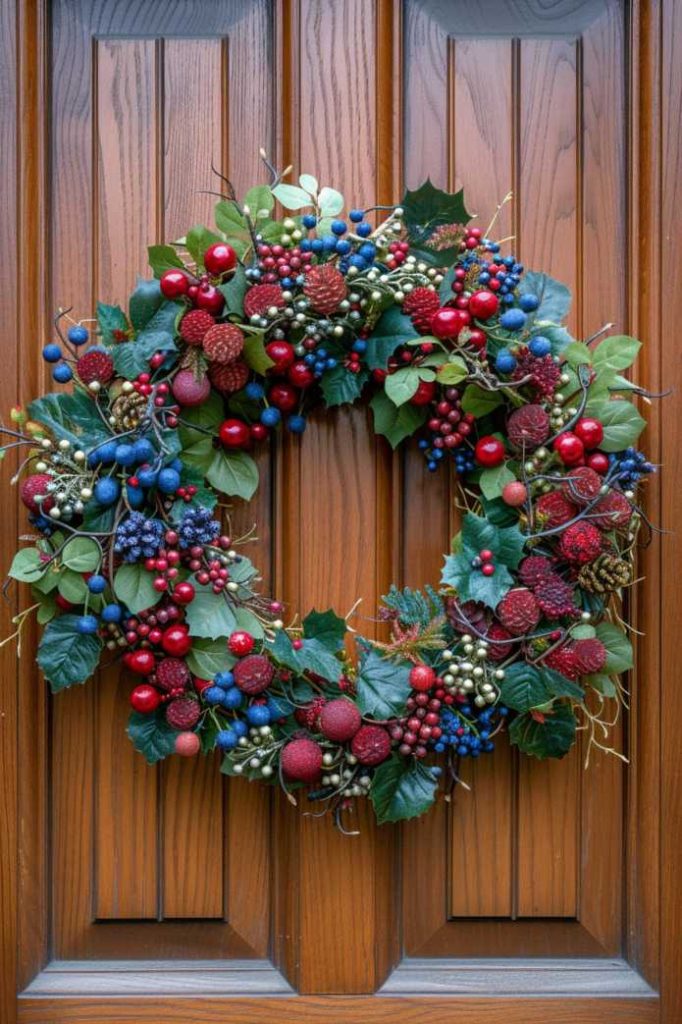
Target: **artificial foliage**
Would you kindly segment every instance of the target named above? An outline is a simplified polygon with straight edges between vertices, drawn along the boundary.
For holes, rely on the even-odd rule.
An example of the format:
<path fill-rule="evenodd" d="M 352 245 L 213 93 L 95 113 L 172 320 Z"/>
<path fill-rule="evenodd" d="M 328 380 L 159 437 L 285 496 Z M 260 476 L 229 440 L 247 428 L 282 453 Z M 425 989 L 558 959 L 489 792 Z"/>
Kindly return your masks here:
<path fill-rule="evenodd" d="M 342 195 L 306 173 L 290 184 L 265 161 L 271 180 L 238 199 L 226 179 L 212 228 L 195 226 L 173 243 L 148 248 L 153 278 L 139 279 L 126 308 L 99 303 L 93 321 L 56 316 L 56 338 L 42 350 L 59 390 L 12 411 L 4 452 L 17 448 L 23 457 L 15 477 L 31 528 L 9 569 L 9 578 L 27 584 L 33 601 L 16 619 L 17 634 L 32 613 L 43 630 L 36 659 L 53 692 L 91 680 L 99 666 L 118 659 L 131 681 L 129 739 L 148 761 L 222 751 L 222 772 L 281 786 L 290 798 L 333 812 L 338 826 L 356 798 L 370 798 L 380 823 L 419 816 L 456 783 L 460 759 L 490 755 L 502 730 L 526 756 L 563 757 L 584 730 L 584 749 L 610 750 L 609 729 L 626 697 L 619 676 L 633 665 L 621 597 L 633 581 L 633 555 L 641 526 L 640 484 L 654 468 L 636 445 L 645 423 L 635 405 L 640 390 L 625 375 L 640 349 L 638 340 L 599 331 L 586 341 L 573 340 L 566 326 L 569 291 L 543 273 L 529 272 L 486 230 L 471 225 L 463 198 L 424 183 L 395 208 L 345 209 Z M 462 520 L 437 585 L 414 590 L 391 586 L 379 614 L 389 627 L 382 642 L 358 637 L 350 647 L 347 620 L 334 610 L 313 611 L 302 619 L 258 591 L 259 574 L 230 530 L 225 501 L 252 498 L 259 481 L 253 453 L 280 432 L 303 433 L 308 415 L 361 400 L 371 405 L 375 430 L 392 445 L 418 445 L 425 473 L 452 473 Z"/>

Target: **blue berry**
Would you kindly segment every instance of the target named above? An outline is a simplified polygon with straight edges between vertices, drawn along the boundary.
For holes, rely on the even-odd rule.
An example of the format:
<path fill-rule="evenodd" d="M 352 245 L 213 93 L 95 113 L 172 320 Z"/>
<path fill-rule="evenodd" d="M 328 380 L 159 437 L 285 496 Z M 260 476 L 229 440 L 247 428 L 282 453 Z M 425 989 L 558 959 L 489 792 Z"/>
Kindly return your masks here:
<path fill-rule="evenodd" d="M 106 578 L 100 574 L 95 574 L 88 579 L 87 584 L 89 591 L 94 594 L 100 594 L 105 590 L 107 583 Z"/>
<path fill-rule="evenodd" d="M 252 381 L 247 384 L 245 388 L 245 393 L 248 399 L 256 401 L 259 400 L 264 396 L 264 389 L 261 384 L 255 381 Z"/>
<path fill-rule="evenodd" d="M 321 238 L 316 238 L 311 241 L 311 250 L 317 254 L 321 253 L 324 249 L 324 244 Z"/>
<path fill-rule="evenodd" d="M 173 494 L 180 485 L 180 476 L 177 470 L 170 467 L 166 467 L 160 471 L 158 475 L 157 486 L 160 491 L 165 494 Z"/>
<path fill-rule="evenodd" d="M 346 233 L 347 229 L 347 224 L 343 220 L 337 219 L 332 221 L 331 226 L 331 231 L 336 235 L 342 235 Z"/>
<path fill-rule="evenodd" d="M 336 245 L 336 238 L 332 235 L 327 235 L 322 237 L 323 251 L 330 252 L 334 252 Z"/>
<path fill-rule="evenodd" d="M 59 345 L 54 343 L 50 343 L 45 346 L 42 351 L 43 360 L 50 363 L 58 362 L 62 357 L 62 351 Z"/>
<path fill-rule="evenodd" d="M 112 603 L 107 605 L 102 609 L 101 614 L 102 621 L 106 623 L 117 623 L 121 621 L 123 613 L 121 606 Z"/>
<path fill-rule="evenodd" d="M 70 327 L 67 333 L 68 340 L 73 344 L 79 346 L 85 344 L 89 338 L 89 333 L 87 329 L 80 325 L 75 325 Z"/>
<path fill-rule="evenodd" d="M 53 379 L 58 383 L 68 383 L 73 377 L 73 373 L 70 366 L 65 363 L 61 363 L 54 368 L 52 375 Z"/>
<path fill-rule="evenodd" d="M 513 372 L 517 365 L 517 362 L 514 356 L 506 349 L 501 349 L 497 356 L 495 363 L 495 367 L 498 373 L 509 374 Z"/>
<path fill-rule="evenodd" d="M 128 502 L 132 509 L 140 509 L 144 506 L 146 499 L 144 492 L 141 487 L 136 487 L 127 482 L 126 487 L 126 494 Z"/>
<path fill-rule="evenodd" d="M 215 685 L 223 689 L 228 689 L 234 686 L 234 674 L 230 671 L 223 671 L 216 674 L 214 681 Z"/>
<path fill-rule="evenodd" d="M 315 215 L 309 214 L 305 214 L 302 219 L 302 223 L 307 229 L 311 229 L 315 227 L 317 223 L 317 219 Z"/>
<path fill-rule="evenodd" d="M 373 260 L 376 255 L 376 248 L 373 243 L 369 242 L 365 242 L 359 247 L 358 253 L 364 258 L 369 261 Z"/>
<path fill-rule="evenodd" d="M 145 438 L 141 438 L 133 444 L 135 461 L 138 465 L 149 462 L 155 457 L 155 449 L 149 440 Z"/>
<path fill-rule="evenodd" d="M 246 736 L 249 730 L 247 724 L 241 719 L 235 719 L 232 724 L 232 727 L 238 737 Z"/>
<path fill-rule="evenodd" d="M 372 226 L 368 222 L 360 223 L 356 229 L 356 233 L 359 237 L 366 238 L 372 233 Z"/>
<path fill-rule="evenodd" d="M 186 549 L 196 545 L 202 546 L 214 543 L 220 532 L 220 523 L 214 519 L 211 509 L 204 506 L 194 506 L 184 511 L 178 527 L 179 545 L 180 549 Z"/>
<path fill-rule="evenodd" d="M 541 358 L 551 353 L 551 343 L 549 339 L 543 336 L 539 335 L 531 339 L 528 347 L 533 356 Z"/>
<path fill-rule="evenodd" d="M 346 239 L 342 239 L 337 242 L 336 247 L 336 252 L 342 255 L 346 255 L 350 252 L 352 247 L 350 242 Z"/>
<path fill-rule="evenodd" d="M 348 215 L 350 220 L 354 223 L 358 223 L 362 221 L 364 216 L 364 211 L 357 209 L 352 209 Z"/>
<path fill-rule="evenodd" d="M 270 428 L 275 427 L 280 422 L 281 416 L 280 410 L 270 406 L 262 411 L 260 417 L 261 423 Z"/>
<path fill-rule="evenodd" d="M 532 312 L 538 308 L 539 304 L 539 300 L 538 296 L 532 293 L 523 293 L 519 299 L 519 304 L 522 311 L 527 313 Z"/>
<path fill-rule="evenodd" d="M 141 486 L 147 488 L 154 486 L 156 484 L 158 476 L 158 471 L 153 469 L 152 467 L 143 467 L 138 470 L 136 474 L 138 480 Z"/>
<path fill-rule="evenodd" d="M 226 708 L 234 710 L 240 707 L 243 699 L 243 695 L 239 689 L 234 687 L 226 691 L 221 691 L 223 695 L 222 703 Z"/>
<path fill-rule="evenodd" d="M 203 690 L 202 695 L 203 700 L 207 703 L 217 705 L 222 704 L 225 693 L 219 686 L 212 686 Z"/>
<path fill-rule="evenodd" d="M 359 270 L 363 270 L 367 268 L 367 263 L 364 257 L 359 254 L 353 254 L 349 259 L 349 265 L 354 267 Z"/>
<path fill-rule="evenodd" d="M 115 452 L 115 461 L 120 465 L 126 467 L 132 466 L 136 462 L 135 449 L 133 444 L 123 443 L 118 445 L 117 446 Z"/>
<path fill-rule="evenodd" d="M 270 721 L 270 712 L 267 705 L 251 705 L 247 711 L 247 718 L 250 724 L 257 727 L 268 725 Z"/>
<path fill-rule="evenodd" d="M 118 499 L 120 494 L 120 483 L 115 479 L 106 477 L 97 481 L 94 488 L 94 496 L 96 501 L 103 506 L 108 506 L 115 503 Z"/>
<path fill-rule="evenodd" d="M 92 467 L 99 464 L 108 464 L 114 462 L 117 445 L 116 440 L 111 440 L 99 445 L 91 451 L 88 457 L 88 465 Z"/>
<path fill-rule="evenodd" d="M 500 324 L 504 329 L 512 331 L 521 330 L 524 326 L 526 322 L 526 314 L 520 309 L 514 308 L 505 311 L 500 318 Z"/>
<path fill-rule="evenodd" d="M 81 634 L 86 635 L 96 634 L 98 629 L 98 620 L 96 616 L 87 614 L 79 617 L 76 622 L 76 631 Z"/>
<path fill-rule="evenodd" d="M 236 732 L 232 729 L 225 729 L 218 732 L 216 739 L 216 744 L 219 749 L 224 751 L 233 749 L 237 745 L 238 739 Z"/>
<path fill-rule="evenodd" d="M 135 562 L 142 558 L 148 558 L 156 556 L 163 542 L 165 530 L 163 522 L 154 518 L 148 519 L 139 511 L 134 511 L 117 526 L 114 544 L 114 552 L 126 562 Z"/>
<path fill-rule="evenodd" d="M 357 339 L 354 343 L 352 347 L 353 351 L 359 354 L 364 354 L 367 349 L 367 342 L 363 339 Z"/>
<path fill-rule="evenodd" d="M 290 432 L 297 434 L 301 434 L 305 431 L 307 423 L 306 418 L 300 415 L 291 415 L 287 421 L 287 426 Z"/>

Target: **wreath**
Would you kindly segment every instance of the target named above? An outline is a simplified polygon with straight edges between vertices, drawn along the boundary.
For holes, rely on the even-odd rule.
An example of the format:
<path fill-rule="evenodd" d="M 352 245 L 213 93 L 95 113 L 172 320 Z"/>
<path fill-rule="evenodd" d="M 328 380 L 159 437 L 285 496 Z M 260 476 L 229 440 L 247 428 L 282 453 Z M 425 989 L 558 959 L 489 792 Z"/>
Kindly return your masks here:
<path fill-rule="evenodd" d="M 618 675 L 633 665 L 620 596 L 633 581 L 634 550 L 640 527 L 649 525 L 637 499 L 639 483 L 655 468 L 635 446 L 645 423 L 631 400 L 644 392 L 623 375 L 637 356 L 639 341 L 602 331 L 576 342 L 565 327 L 570 291 L 543 273 L 530 272 L 470 220 L 461 193 L 442 192 L 428 180 L 394 208 L 345 209 L 342 194 L 305 173 L 292 185 L 263 158 L 272 182 L 254 187 L 239 201 L 227 178 L 215 211 L 216 231 L 198 225 L 172 244 L 148 248 L 154 279 L 139 279 L 126 310 L 100 302 L 93 328 L 59 310 L 55 340 L 42 349 L 56 383 L 70 386 L 13 410 L 3 453 L 18 447 L 26 456 L 15 476 L 32 530 L 13 560 L 8 577 L 29 584 L 33 602 L 14 619 L 17 634 L 33 612 L 42 628 L 36 659 L 54 693 L 92 678 L 101 660 L 119 658 L 134 678 L 128 736 L 148 761 L 222 751 L 222 773 L 280 785 L 292 801 L 300 788 L 343 829 L 343 813 L 356 798 L 370 797 L 379 823 L 419 816 L 457 782 L 459 759 L 489 754 L 500 731 L 527 756 L 563 758 L 582 729 L 590 747 L 610 750 L 609 732 L 627 696 Z M 300 435 L 312 408 L 351 403 L 368 395 L 375 429 L 394 447 L 416 438 L 427 472 L 451 472 L 456 482 L 463 522 L 444 563 L 439 589 L 389 589 L 380 612 L 391 633 L 383 642 L 356 637 L 357 659 L 347 653 L 348 620 L 329 609 L 285 625 L 283 605 L 258 593 L 258 573 L 219 507 L 220 496 L 251 499 L 259 476 L 251 451 L 282 429 Z"/>

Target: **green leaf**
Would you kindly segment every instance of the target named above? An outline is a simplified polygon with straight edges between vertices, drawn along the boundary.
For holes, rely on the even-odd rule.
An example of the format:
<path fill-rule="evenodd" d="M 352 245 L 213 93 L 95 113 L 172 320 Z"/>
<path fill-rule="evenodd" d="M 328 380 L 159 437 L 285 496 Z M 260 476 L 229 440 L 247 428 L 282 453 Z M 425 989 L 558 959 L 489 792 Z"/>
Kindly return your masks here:
<path fill-rule="evenodd" d="M 144 756 L 149 764 L 154 764 L 173 753 L 175 748 L 175 742 L 178 732 L 169 725 L 165 718 L 164 707 L 151 714 L 136 712 L 131 713 L 126 731 L 136 750 Z"/>
<path fill-rule="evenodd" d="M 433 805 L 438 784 L 438 779 L 433 768 L 413 759 L 407 760 L 395 755 L 376 768 L 372 781 L 370 796 L 376 815 L 378 824 L 411 819 L 424 813 Z"/>
<path fill-rule="evenodd" d="M 317 179 L 312 175 L 303 173 L 299 177 L 299 183 L 302 188 L 312 196 L 315 197 L 319 190 L 319 185 Z"/>
<path fill-rule="evenodd" d="M 89 532 L 96 533 L 106 534 L 111 532 L 116 518 L 116 506 L 111 506 L 104 508 L 99 506 L 95 501 L 87 505 L 83 514 L 83 529 Z"/>
<path fill-rule="evenodd" d="M 83 684 L 96 670 L 102 648 L 102 642 L 97 636 L 79 633 L 75 630 L 80 617 L 75 615 L 62 615 L 48 623 L 38 646 L 37 661 L 51 687 L 53 693 L 76 684 Z"/>
<path fill-rule="evenodd" d="M 164 331 L 155 331 L 151 330 L 142 332 L 133 340 L 116 345 L 111 351 L 115 369 L 117 374 L 128 380 L 133 380 L 141 373 L 149 371 L 149 360 L 158 351 L 174 351 L 176 346 L 172 335 Z"/>
<path fill-rule="evenodd" d="M 74 537 L 66 543 L 61 555 L 61 562 L 70 569 L 79 573 L 94 573 L 100 565 L 102 557 L 101 549 L 92 538 L 82 537 Z"/>
<path fill-rule="evenodd" d="M 303 632 L 305 638 L 317 640 L 322 646 L 335 653 L 343 647 L 348 625 L 345 620 L 337 615 L 333 610 L 330 609 L 324 612 L 312 611 L 303 619 Z"/>
<path fill-rule="evenodd" d="M 322 215 L 326 218 L 335 217 L 343 211 L 344 201 L 342 194 L 333 188 L 327 187 L 323 187 L 319 193 L 318 198 L 318 204 Z"/>
<path fill-rule="evenodd" d="M 124 333 L 128 331 L 128 322 L 124 312 L 119 306 L 97 303 L 97 311 L 98 329 L 101 336 L 105 343 L 112 343 L 115 339 L 117 332 L 123 332 Z"/>
<path fill-rule="evenodd" d="M 374 650 L 370 650 L 361 661 L 356 684 L 358 705 L 363 715 L 367 715 L 379 719 L 387 719 L 404 713 L 405 703 L 410 693 L 409 675 L 411 666 L 407 662 L 389 660 L 382 657 Z"/>
<path fill-rule="evenodd" d="M 562 354 L 567 363 L 571 366 L 576 367 L 580 365 L 590 365 L 592 361 L 592 352 L 584 342 L 574 341 L 565 348 Z"/>
<path fill-rule="evenodd" d="M 149 322 L 164 301 L 158 280 L 138 277 L 135 289 L 129 300 L 129 312 L 131 323 L 136 331 L 142 330 Z"/>
<path fill-rule="evenodd" d="M 619 452 L 634 444 L 646 425 L 645 421 L 629 401 L 621 399 L 616 399 L 592 403 L 588 404 L 589 415 L 598 418 L 602 422 L 604 429 L 604 436 L 599 448 L 606 452 Z"/>
<path fill-rule="evenodd" d="M 273 195 L 286 209 L 295 211 L 305 207 L 313 205 L 310 195 L 303 189 L 298 186 L 282 183 L 271 190 Z"/>
<path fill-rule="evenodd" d="M 160 278 L 165 271 L 172 269 L 185 269 L 184 263 L 177 253 L 173 246 L 164 244 L 148 246 L 148 262 L 154 273 L 155 278 Z"/>
<path fill-rule="evenodd" d="M 320 384 L 326 406 L 332 407 L 344 404 L 351 404 L 359 398 L 365 385 L 369 378 L 369 372 L 364 369 L 357 373 L 350 373 L 342 364 L 324 372 Z"/>
<path fill-rule="evenodd" d="M 536 321 L 549 321 L 559 325 L 567 317 L 571 303 L 571 293 L 567 286 L 555 280 L 546 274 L 532 271 L 526 271 L 522 278 L 519 290 L 521 294 L 531 293 L 537 295 L 540 301 L 539 307 L 534 314 Z"/>
<path fill-rule="evenodd" d="M 213 679 L 218 672 L 231 670 L 236 660 L 228 651 L 226 641 L 222 639 L 215 640 L 198 638 L 193 640 L 192 647 L 186 658 L 188 666 L 193 674 L 201 679 Z"/>
<path fill-rule="evenodd" d="M 274 198 L 269 187 L 265 185 L 251 187 L 244 197 L 243 205 L 248 208 L 250 216 L 254 220 L 264 219 L 268 218 L 274 207 Z"/>
<path fill-rule="evenodd" d="M 154 575 L 146 570 L 143 565 L 137 563 L 121 565 L 115 572 L 113 583 L 113 589 L 116 596 L 129 610 L 132 614 L 136 614 L 143 610 L 155 606 L 161 598 L 161 594 L 155 590 L 153 585 Z"/>
<path fill-rule="evenodd" d="M 244 452 L 228 452 L 216 450 L 206 473 L 206 480 L 222 494 L 249 500 L 257 490 L 259 479 L 258 468 L 252 457 Z"/>
<path fill-rule="evenodd" d="M 479 478 L 479 485 L 483 494 L 487 499 L 492 500 L 501 496 L 503 490 L 506 484 L 516 480 L 516 475 L 505 462 L 494 468 L 484 469 Z"/>
<path fill-rule="evenodd" d="M 606 697 L 611 698 L 617 696 L 617 688 L 612 678 L 608 675 L 601 673 L 587 676 L 587 681 L 592 688 Z"/>
<path fill-rule="evenodd" d="M 36 618 L 39 625 L 45 625 L 53 619 L 57 612 L 57 607 L 55 598 L 53 594 L 40 594 L 40 592 L 36 592 L 36 596 L 40 603 L 37 613 Z"/>
<path fill-rule="evenodd" d="M 390 357 L 400 345 L 407 344 L 415 338 L 415 330 L 410 318 L 403 314 L 398 306 L 391 306 L 381 316 L 368 340 L 367 350 L 365 362 L 369 370 L 386 369 Z"/>
<path fill-rule="evenodd" d="M 567 348 L 575 342 L 568 330 L 563 326 L 545 323 L 534 323 L 531 328 L 530 333 L 530 338 L 541 335 L 549 340 L 551 345 L 551 354 L 557 356 L 564 354 Z"/>
<path fill-rule="evenodd" d="M 397 407 L 383 390 L 377 392 L 370 402 L 373 414 L 375 433 L 385 436 L 394 449 L 406 438 L 413 435 L 426 420 L 427 413 L 424 407 L 407 404 Z"/>
<path fill-rule="evenodd" d="M 229 281 L 219 286 L 219 290 L 225 298 L 227 312 L 242 317 L 243 313 L 244 298 L 248 288 L 248 281 L 247 281 L 244 268 L 239 264 Z"/>
<path fill-rule="evenodd" d="M 47 566 L 41 559 L 41 554 L 36 548 L 27 548 L 17 552 L 14 557 L 8 573 L 9 576 L 16 580 L 23 582 L 29 582 L 33 583 L 40 579 L 46 572 Z"/>
<path fill-rule="evenodd" d="M 471 414 L 476 418 L 480 418 L 488 414 L 501 405 L 503 400 L 499 391 L 487 391 L 474 384 L 470 384 L 464 391 L 461 404 L 463 411 Z"/>
<path fill-rule="evenodd" d="M 75 605 L 83 603 L 88 593 L 87 585 L 82 575 L 71 570 L 67 569 L 62 569 L 59 574 L 58 579 L 58 588 L 60 595 L 68 601 Z"/>
<path fill-rule="evenodd" d="M 93 398 L 83 391 L 79 390 L 71 394 L 67 393 L 49 394 L 30 403 L 28 409 L 30 418 L 39 422 L 51 431 L 60 439 L 65 438 L 78 447 L 87 447 L 111 438 L 111 433 L 98 414 Z"/>
<path fill-rule="evenodd" d="M 604 373 L 610 376 L 614 375 L 619 371 L 628 369 L 634 362 L 641 347 L 641 342 L 631 336 L 610 336 L 602 340 L 597 346 L 593 353 L 592 363 L 595 370 L 598 374 Z"/>
<path fill-rule="evenodd" d="M 607 658 L 604 668 L 605 673 L 619 674 L 627 671 L 634 666 L 633 648 L 625 632 L 617 626 L 609 622 L 600 622 L 596 628 L 596 634 L 598 638 L 605 646 L 607 653 Z"/>
<path fill-rule="evenodd" d="M 525 712 L 547 703 L 553 697 L 539 669 L 521 660 L 512 664 L 505 671 L 505 676 L 500 685 L 500 692 L 502 702 L 516 711 Z"/>
<path fill-rule="evenodd" d="M 216 434 L 219 426 L 225 417 L 223 398 L 213 390 L 207 401 L 196 407 L 185 409 L 182 412 L 179 432 L 183 448 L 199 440 L 206 439 L 210 440 L 205 431 Z M 192 430 L 193 426 L 199 429 Z"/>
<path fill-rule="evenodd" d="M 514 582 L 508 570 L 517 568 L 523 553 L 525 538 L 517 526 L 498 527 L 485 518 L 467 512 L 464 520 L 461 538 L 462 547 L 460 552 L 446 557 L 441 582 L 454 588 L 462 601 L 472 600 L 481 602 L 494 609 Z M 485 547 L 493 552 L 496 570 L 492 576 L 486 577 L 478 570 L 472 568 L 472 559 Z"/>
<path fill-rule="evenodd" d="M 450 356 L 449 361 L 443 365 L 438 369 L 436 378 L 439 383 L 450 386 L 455 385 L 468 377 L 468 369 L 465 362 L 459 357 L 455 356 Z"/>
<path fill-rule="evenodd" d="M 499 566 L 493 576 L 485 576 L 479 571 L 473 571 L 471 564 L 472 555 L 459 554 L 446 556 L 441 581 L 444 585 L 454 588 L 462 601 L 478 601 L 493 609 L 512 586 L 514 581 L 505 566 Z"/>
<path fill-rule="evenodd" d="M 408 587 L 399 590 L 395 585 L 391 585 L 390 592 L 382 597 L 383 604 L 397 612 L 400 623 L 406 625 L 418 625 L 425 627 L 429 625 L 433 619 L 442 616 L 444 611 L 443 603 L 439 595 L 429 586 L 425 586 L 425 593 L 419 590 L 414 590 Z"/>
<path fill-rule="evenodd" d="M 238 629 L 244 630 L 250 633 L 257 639 L 262 639 L 265 635 L 263 625 L 256 615 L 247 607 L 240 606 L 235 608 L 235 616 Z"/>
<path fill-rule="evenodd" d="M 219 230 L 223 232 L 228 238 L 232 245 L 232 237 L 250 240 L 247 222 L 235 203 L 229 200 L 221 200 L 215 205 L 214 215 L 216 224 Z"/>
<path fill-rule="evenodd" d="M 186 608 L 186 620 L 192 636 L 216 640 L 221 637 L 226 638 L 239 627 L 232 607 L 226 599 L 225 593 L 215 594 L 211 588 L 195 585 L 195 598 Z"/>
<path fill-rule="evenodd" d="M 223 241 L 222 237 L 216 234 L 206 227 L 202 225 L 194 225 L 187 233 L 185 237 L 185 247 L 199 267 L 203 269 L 203 256 L 206 250 L 214 243 Z"/>
<path fill-rule="evenodd" d="M 421 381 L 433 381 L 436 373 L 431 369 L 418 366 L 409 366 L 400 369 L 387 377 L 384 384 L 385 392 L 397 407 L 408 402 L 415 394 Z"/>
<path fill-rule="evenodd" d="M 569 697 L 578 701 L 582 701 L 585 695 L 583 689 L 576 683 L 560 673 L 546 667 L 543 667 L 540 672 L 543 681 L 553 697 Z"/>
<path fill-rule="evenodd" d="M 200 472 L 204 477 L 212 463 L 216 451 L 210 437 L 200 437 L 198 440 L 182 449 L 181 453 L 181 457 L 184 464 Z"/>
<path fill-rule="evenodd" d="M 463 546 L 473 552 L 472 557 L 481 550 L 489 548 L 493 553 L 496 566 L 502 564 L 516 570 L 523 555 L 526 537 L 517 526 L 498 528 L 484 518 L 468 512 L 464 519 L 462 529 Z"/>
<path fill-rule="evenodd" d="M 243 352 L 243 357 L 248 366 L 263 377 L 274 364 L 273 360 L 268 356 L 265 348 L 264 339 L 262 334 L 252 334 L 245 337 Z"/>
<path fill-rule="evenodd" d="M 576 730 L 576 721 L 571 708 L 565 705 L 558 705 L 552 713 L 546 715 L 544 723 L 538 722 L 529 714 L 519 715 L 511 724 L 509 730 L 510 741 L 526 754 L 542 759 L 549 757 L 562 758 L 570 749 L 574 742 Z"/>
<path fill-rule="evenodd" d="M 331 682 L 337 682 L 342 672 L 342 663 L 316 638 L 303 639 L 301 648 L 295 649 L 290 638 L 284 631 L 280 629 L 277 633 L 274 641 L 269 642 L 267 646 L 273 657 L 278 663 L 287 667 L 300 674 L 306 671 L 311 672 Z"/>
<path fill-rule="evenodd" d="M 443 225 L 466 224 L 471 218 L 464 204 L 463 190 L 453 193 L 449 193 L 434 186 L 429 178 L 415 191 L 406 190 L 401 204 L 404 212 L 403 218 L 411 240 L 418 245 L 428 244 L 428 241 L 436 228 Z M 439 258 L 443 258 L 443 264 L 447 265 L 451 260 L 446 259 L 447 253 L 437 253 Z"/>

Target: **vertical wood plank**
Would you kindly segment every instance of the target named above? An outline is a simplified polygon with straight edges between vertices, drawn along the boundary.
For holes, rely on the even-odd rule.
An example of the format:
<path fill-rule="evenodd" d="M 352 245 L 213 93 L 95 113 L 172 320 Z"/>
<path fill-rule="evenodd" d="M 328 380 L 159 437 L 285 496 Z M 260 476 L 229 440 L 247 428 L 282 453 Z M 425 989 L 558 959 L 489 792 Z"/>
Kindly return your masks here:
<path fill-rule="evenodd" d="M 102 40 L 95 43 L 95 97 L 94 150 L 96 154 L 95 219 L 93 239 L 95 290 L 113 302 L 124 303 L 135 274 L 147 274 L 146 246 L 157 237 L 156 84 L 156 44 L 151 40 Z M 157 846 L 157 768 L 149 767 L 129 743 L 121 743 L 130 709 L 128 697 L 132 684 L 116 665 L 100 674 L 97 684 L 95 767 L 95 916 L 102 919 L 125 918 L 153 918 L 157 916 L 158 867 Z"/>
<path fill-rule="evenodd" d="M 577 270 L 578 216 L 577 170 L 580 153 L 578 142 L 578 48 L 575 41 L 523 39 L 520 44 L 520 83 L 518 96 L 520 128 L 519 209 L 520 236 L 516 250 L 527 267 L 539 267 L 570 286 L 576 298 L 569 319 L 570 328 L 577 330 L 581 300 Z M 519 916 L 574 916 L 576 912 L 577 874 L 576 846 L 578 832 L 579 794 L 578 759 L 572 754 L 563 761 L 549 765 L 522 758 L 519 765 L 517 839 L 518 872 L 517 881 L 517 909 Z"/>

